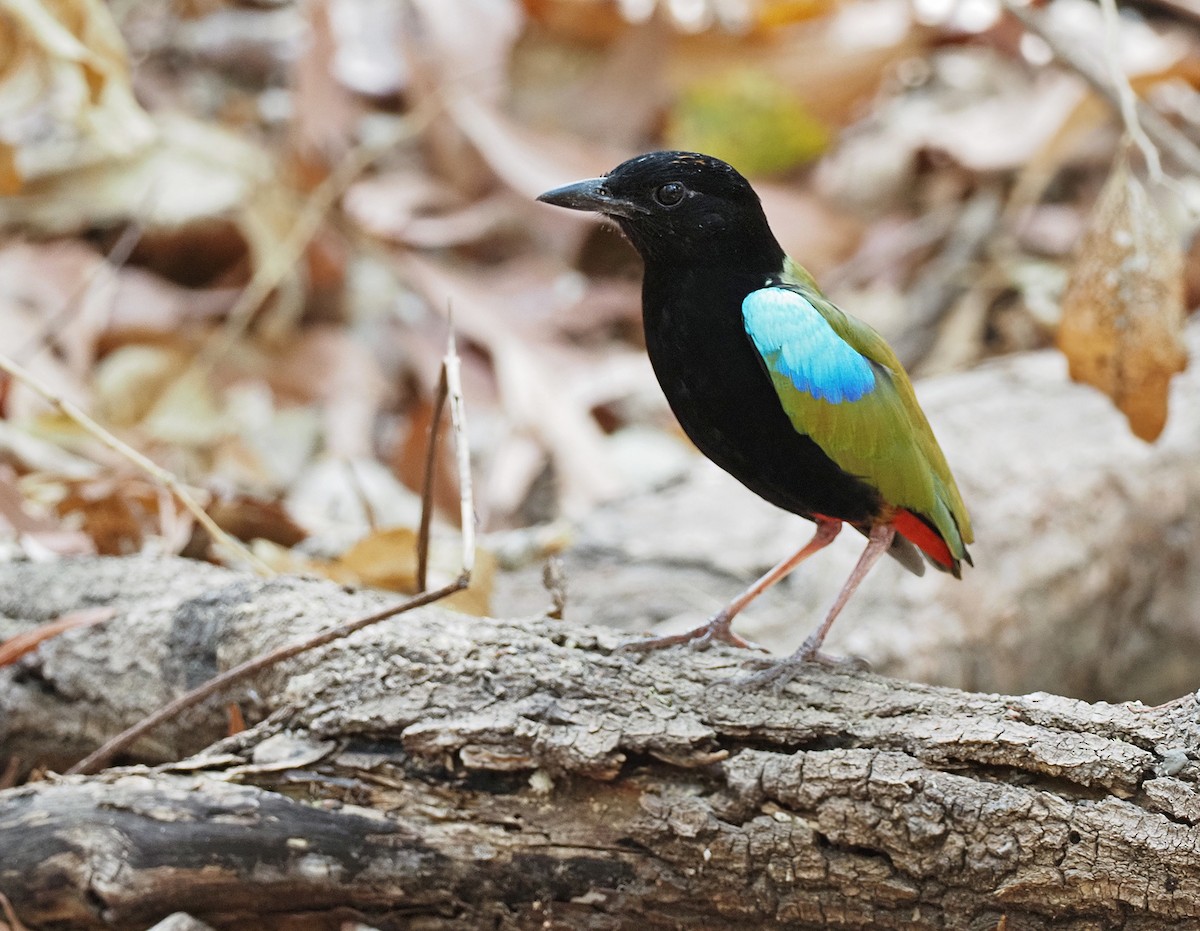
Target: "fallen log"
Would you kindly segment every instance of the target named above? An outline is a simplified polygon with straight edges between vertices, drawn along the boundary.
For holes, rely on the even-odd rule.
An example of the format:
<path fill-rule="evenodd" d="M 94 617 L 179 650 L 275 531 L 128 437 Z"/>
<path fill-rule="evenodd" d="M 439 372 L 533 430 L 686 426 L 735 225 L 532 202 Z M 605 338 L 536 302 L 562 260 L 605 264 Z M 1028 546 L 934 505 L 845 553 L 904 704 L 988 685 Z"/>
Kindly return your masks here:
<path fill-rule="evenodd" d="M 201 750 L 224 719 L 219 705 L 175 723 L 136 749 L 145 759 L 201 751 L 183 762 L 43 781 L 0 793 L 0 889 L 29 928 L 143 929 L 179 910 L 217 929 L 330 927 L 351 918 L 379 928 L 826 928 L 1192 929 L 1200 924 L 1200 714 L 1191 694 L 1162 707 L 1095 704 L 1038 693 L 1020 697 L 968 693 L 813 665 L 780 693 L 737 688 L 743 652 L 670 650 L 642 657 L 615 653 L 617 633 L 541 619 L 493 622 L 433 608 L 366 630 L 251 683 L 260 724 Z M 64 634 L 2 673 L 4 751 L 38 752 L 37 695 L 58 721 L 54 738 L 81 750 L 199 675 L 380 605 L 384 597 L 297 577 L 265 581 L 182 560 L 91 560 L 0 566 L 0 611 L 8 627 L 21 627 L 84 605 L 111 604 L 118 614 L 105 624 Z"/>

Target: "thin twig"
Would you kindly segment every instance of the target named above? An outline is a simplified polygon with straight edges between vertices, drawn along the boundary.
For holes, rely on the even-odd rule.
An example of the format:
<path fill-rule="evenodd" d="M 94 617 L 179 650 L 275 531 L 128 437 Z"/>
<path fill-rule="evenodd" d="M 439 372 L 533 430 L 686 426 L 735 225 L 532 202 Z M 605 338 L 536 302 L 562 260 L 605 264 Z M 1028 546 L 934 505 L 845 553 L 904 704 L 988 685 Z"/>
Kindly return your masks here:
<path fill-rule="evenodd" d="M 171 492 L 208 532 L 214 542 L 225 546 L 256 569 L 261 575 L 275 575 L 274 571 L 240 542 L 217 525 L 204 509 L 189 493 L 177 477 L 111 433 L 74 404 L 59 395 L 29 371 L 4 354 L 0 354 L 0 369 L 35 392 L 65 416 L 98 441 L 132 463 Z"/>
<path fill-rule="evenodd" d="M 1119 110 L 1121 106 L 1120 96 L 1102 67 L 1085 54 L 1080 47 L 1064 41 L 1047 27 L 1044 15 L 1013 0 L 1004 0 L 1005 9 L 1021 22 L 1026 29 L 1047 44 L 1056 59 L 1080 75 L 1102 96 Z M 1137 100 L 1134 108 L 1137 120 L 1147 137 L 1169 158 L 1191 174 L 1200 175 L 1200 149 L 1161 114 L 1141 100 Z"/>
<path fill-rule="evenodd" d="M 349 635 L 364 628 L 409 611 L 438 601 L 466 588 L 470 583 L 474 562 L 475 547 L 473 490 L 469 469 L 469 452 L 466 436 L 465 402 L 462 393 L 459 361 L 452 329 L 443 363 L 443 380 L 447 387 L 459 471 L 460 499 L 463 514 L 462 537 L 462 567 L 457 578 L 446 585 L 321 632 L 303 641 L 280 647 L 233 667 L 176 699 L 109 740 L 87 757 L 68 770 L 68 774 L 88 774 L 109 763 L 115 755 L 161 724 L 245 678 L 281 662 Z"/>
<path fill-rule="evenodd" d="M 351 488 L 355 495 L 362 510 L 369 531 L 374 534 L 379 528 L 378 516 L 365 487 L 361 476 L 352 459 L 344 458 L 342 462 L 348 477 Z"/>
<path fill-rule="evenodd" d="M 441 367 L 432 410 L 422 487 L 422 506 L 417 545 L 417 571 L 416 582 L 418 591 L 424 591 L 427 586 L 428 555 L 433 506 L 436 458 L 441 423 L 448 392 L 447 375 L 447 368 L 444 362 Z"/>
<path fill-rule="evenodd" d="M 460 484 L 460 503 L 462 558 L 463 572 L 469 576 L 473 570 L 475 557 L 475 520 L 473 491 L 470 467 L 470 452 L 467 440 L 465 404 L 461 380 L 461 360 L 457 353 L 455 334 L 451 320 L 447 352 L 443 363 L 445 373 L 454 439 L 457 472 Z"/>
<path fill-rule="evenodd" d="M 465 572 L 454 581 L 442 587 L 326 630 L 306 640 L 280 647 L 246 661 L 218 675 L 169 703 L 109 740 L 91 754 L 67 770 L 67 774 L 90 774 L 108 764 L 114 756 L 159 725 L 243 679 L 272 666 L 392 617 L 435 602 L 465 588 L 470 579 Z"/>
<path fill-rule="evenodd" d="M 1139 120 L 1137 110 L 1137 97 L 1120 63 L 1119 38 L 1119 15 L 1115 0 L 1100 0 L 1100 6 L 1105 24 L 1105 57 L 1111 84 L 1117 95 L 1120 113 L 1128 136 L 1143 154 L 1151 180 L 1161 184 L 1164 178 L 1158 149 L 1147 136 Z"/>

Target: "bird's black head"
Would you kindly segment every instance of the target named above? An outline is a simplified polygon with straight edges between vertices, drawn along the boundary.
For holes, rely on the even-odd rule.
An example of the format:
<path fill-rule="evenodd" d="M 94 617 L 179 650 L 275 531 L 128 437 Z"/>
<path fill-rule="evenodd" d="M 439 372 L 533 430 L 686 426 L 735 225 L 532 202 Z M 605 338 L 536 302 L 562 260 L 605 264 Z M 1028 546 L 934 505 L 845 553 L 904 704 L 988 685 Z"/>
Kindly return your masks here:
<path fill-rule="evenodd" d="M 667 151 L 644 154 L 626 161 L 601 178 L 585 180 L 544 193 L 537 200 L 564 207 L 601 213 L 615 220 L 647 263 L 736 265 L 749 272 L 751 265 L 765 273 L 778 271 L 783 261 L 783 252 L 769 228 L 757 194 L 743 176 L 726 163 L 713 157 L 691 152 Z"/>

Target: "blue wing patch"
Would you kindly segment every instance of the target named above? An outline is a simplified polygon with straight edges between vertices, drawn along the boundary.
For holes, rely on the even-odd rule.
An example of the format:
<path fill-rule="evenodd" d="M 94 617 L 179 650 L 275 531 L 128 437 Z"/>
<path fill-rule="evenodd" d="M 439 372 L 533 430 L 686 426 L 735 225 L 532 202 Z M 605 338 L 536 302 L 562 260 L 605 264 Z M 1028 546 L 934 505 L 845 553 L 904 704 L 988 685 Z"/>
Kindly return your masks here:
<path fill-rule="evenodd" d="M 743 301 L 742 308 L 745 330 L 770 368 L 785 376 L 800 390 L 831 403 L 858 400 L 875 388 L 875 374 L 869 361 L 841 338 L 820 313 L 802 294 L 788 288 L 768 287 L 750 293 Z"/>

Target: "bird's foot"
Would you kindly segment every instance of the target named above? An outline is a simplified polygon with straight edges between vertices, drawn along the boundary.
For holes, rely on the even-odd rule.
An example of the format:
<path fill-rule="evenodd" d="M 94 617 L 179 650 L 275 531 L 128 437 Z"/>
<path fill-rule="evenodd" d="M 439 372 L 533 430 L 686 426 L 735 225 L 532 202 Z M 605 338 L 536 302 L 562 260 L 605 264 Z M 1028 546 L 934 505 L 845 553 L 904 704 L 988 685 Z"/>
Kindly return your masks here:
<path fill-rule="evenodd" d="M 618 645 L 617 652 L 648 652 L 675 645 L 688 644 L 694 650 L 705 650 L 715 642 L 722 642 L 738 648 L 760 650 L 764 648 L 733 633 L 731 626 L 732 618 L 724 612 L 720 612 L 706 624 L 684 633 L 626 641 Z"/>
<path fill-rule="evenodd" d="M 769 685 L 778 693 L 810 664 L 818 664 L 826 667 L 848 671 L 867 671 L 870 667 L 866 661 L 857 657 L 841 657 L 819 652 L 819 643 L 810 638 L 790 656 L 780 660 L 754 658 L 747 661 L 744 665 L 759 671 L 731 680 L 730 684 L 741 688 L 758 689 Z"/>

